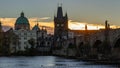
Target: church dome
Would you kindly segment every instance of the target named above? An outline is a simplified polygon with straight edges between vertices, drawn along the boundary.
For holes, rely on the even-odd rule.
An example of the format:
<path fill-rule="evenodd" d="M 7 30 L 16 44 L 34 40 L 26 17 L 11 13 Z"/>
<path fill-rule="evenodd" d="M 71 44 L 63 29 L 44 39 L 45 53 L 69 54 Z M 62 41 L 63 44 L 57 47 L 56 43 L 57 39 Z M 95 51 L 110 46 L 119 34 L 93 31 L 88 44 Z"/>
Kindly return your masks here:
<path fill-rule="evenodd" d="M 33 30 L 40 30 L 39 26 L 37 25 L 39 24 L 35 25 L 32 29 Z"/>
<path fill-rule="evenodd" d="M 21 29 L 30 30 L 30 25 L 28 19 L 25 17 L 23 12 L 22 12 L 20 17 L 18 17 L 15 23 L 15 30 L 17 30 Z"/>
<path fill-rule="evenodd" d="M 29 22 L 27 18 L 25 17 L 23 12 L 22 12 L 20 17 L 18 18 L 17 19 L 15 24 L 17 25 L 18 23 L 18 25 L 21 24 L 25 25 L 29 25 Z"/>

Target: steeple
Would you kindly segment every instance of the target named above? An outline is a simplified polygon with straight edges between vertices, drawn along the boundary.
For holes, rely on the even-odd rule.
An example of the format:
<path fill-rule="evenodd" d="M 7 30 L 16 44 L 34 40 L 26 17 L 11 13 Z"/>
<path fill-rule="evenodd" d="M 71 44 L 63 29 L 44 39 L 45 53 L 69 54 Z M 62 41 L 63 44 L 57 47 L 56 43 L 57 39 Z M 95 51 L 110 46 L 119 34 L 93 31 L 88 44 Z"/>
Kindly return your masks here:
<path fill-rule="evenodd" d="M 2 24 L 0 20 L 0 31 L 2 30 L 2 25 L 1 24 Z"/>
<path fill-rule="evenodd" d="M 68 19 L 68 16 L 66 11 L 65 18 Z"/>
<path fill-rule="evenodd" d="M 24 12 L 22 10 L 21 14 L 21 17 L 24 17 Z"/>
<path fill-rule="evenodd" d="M 108 24 L 108 29 L 110 29 L 110 24 Z"/>
<path fill-rule="evenodd" d="M 105 29 L 108 29 L 108 21 L 106 19 L 105 24 Z"/>
<path fill-rule="evenodd" d="M 85 26 L 85 30 L 89 29 L 87 27 L 87 23 Z"/>
<path fill-rule="evenodd" d="M 57 15 L 58 18 L 62 18 L 63 16 L 62 5 L 60 6 L 58 6 Z"/>

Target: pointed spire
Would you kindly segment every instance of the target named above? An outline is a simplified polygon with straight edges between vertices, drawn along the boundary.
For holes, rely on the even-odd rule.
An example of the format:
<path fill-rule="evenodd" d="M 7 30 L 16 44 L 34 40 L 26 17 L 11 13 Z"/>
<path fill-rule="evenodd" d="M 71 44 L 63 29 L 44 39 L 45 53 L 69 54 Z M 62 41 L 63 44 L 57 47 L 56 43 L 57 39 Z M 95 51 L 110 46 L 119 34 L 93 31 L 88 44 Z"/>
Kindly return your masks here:
<path fill-rule="evenodd" d="M 110 29 L 110 24 L 108 24 L 108 29 Z"/>
<path fill-rule="evenodd" d="M 2 24 L 0 20 L 0 26 Z"/>
<path fill-rule="evenodd" d="M 22 10 L 21 14 L 21 17 L 24 17 L 24 12 Z"/>
<path fill-rule="evenodd" d="M 0 20 L 0 32 L 2 29 L 2 24 Z"/>
<path fill-rule="evenodd" d="M 58 6 L 57 13 L 57 17 L 59 18 L 63 17 L 63 15 L 62 6 Z"/>
<path fill-rule="evenodd" d="M 38 22 L 37 25 L 38 26 L 39 26 Z"/>
<path fill-rule="evenodd" d="M 43 30 L 43 26 L 41 26 L 42 28 L 41 29 Z"/>
<path fill-rule="evenodd" d="M 38 19 L 37 17 L 36 25 L 38 26 Z"/>
<path fill-rule="evenodd" d="M 85 26 L 85 30 L 89 29 L 87 27 L 87 23 Z"/>
<path fill-rule="evenodd" d="M 109 28 L 108 27 L 108 21 L 106 19 L 105 24 L 105 29 Z"/>
<path fill-rule="evenodd" d="M 56 17 L 56 15 L 54 11 L 54 20 Z"/>
<path fill-rule="evenodd" d="M 67 11 L 65 15 L 66 19 L 68 19 Z"/>

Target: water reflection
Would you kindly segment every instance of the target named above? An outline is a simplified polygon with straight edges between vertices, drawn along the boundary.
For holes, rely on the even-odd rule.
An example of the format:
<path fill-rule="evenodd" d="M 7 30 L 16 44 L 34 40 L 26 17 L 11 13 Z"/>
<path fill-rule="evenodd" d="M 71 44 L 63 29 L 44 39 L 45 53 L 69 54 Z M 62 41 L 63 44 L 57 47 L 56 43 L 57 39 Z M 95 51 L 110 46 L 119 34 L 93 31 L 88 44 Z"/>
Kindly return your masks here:
<path fill-rule="evenodd" d="M 35 57 L 0 57 L 0 68 L 119 68 L 115 65 L 108 65 L 94 64 L 90 62 L 85 62 L 74 59 L 67 59 L 58 57 L 50 56 L 37 56 Z"/>

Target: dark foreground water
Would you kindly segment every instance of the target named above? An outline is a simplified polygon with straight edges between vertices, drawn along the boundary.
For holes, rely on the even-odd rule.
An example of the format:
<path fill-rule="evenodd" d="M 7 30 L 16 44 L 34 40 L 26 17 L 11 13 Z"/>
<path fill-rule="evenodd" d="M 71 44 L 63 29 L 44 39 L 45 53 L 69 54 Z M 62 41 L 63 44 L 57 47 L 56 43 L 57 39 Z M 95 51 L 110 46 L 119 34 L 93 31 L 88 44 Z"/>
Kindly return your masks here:
<path fill-rule="evenodd" d="M 99 64 L 94 64 L 91 62 L 86 62 L 74 59 L 68 59 L 52 56 L 38 56 L 34 57 L 0 57 L 0 68 L 120 68 L 116 65 L 108 64 L 107 65 Z"/>

